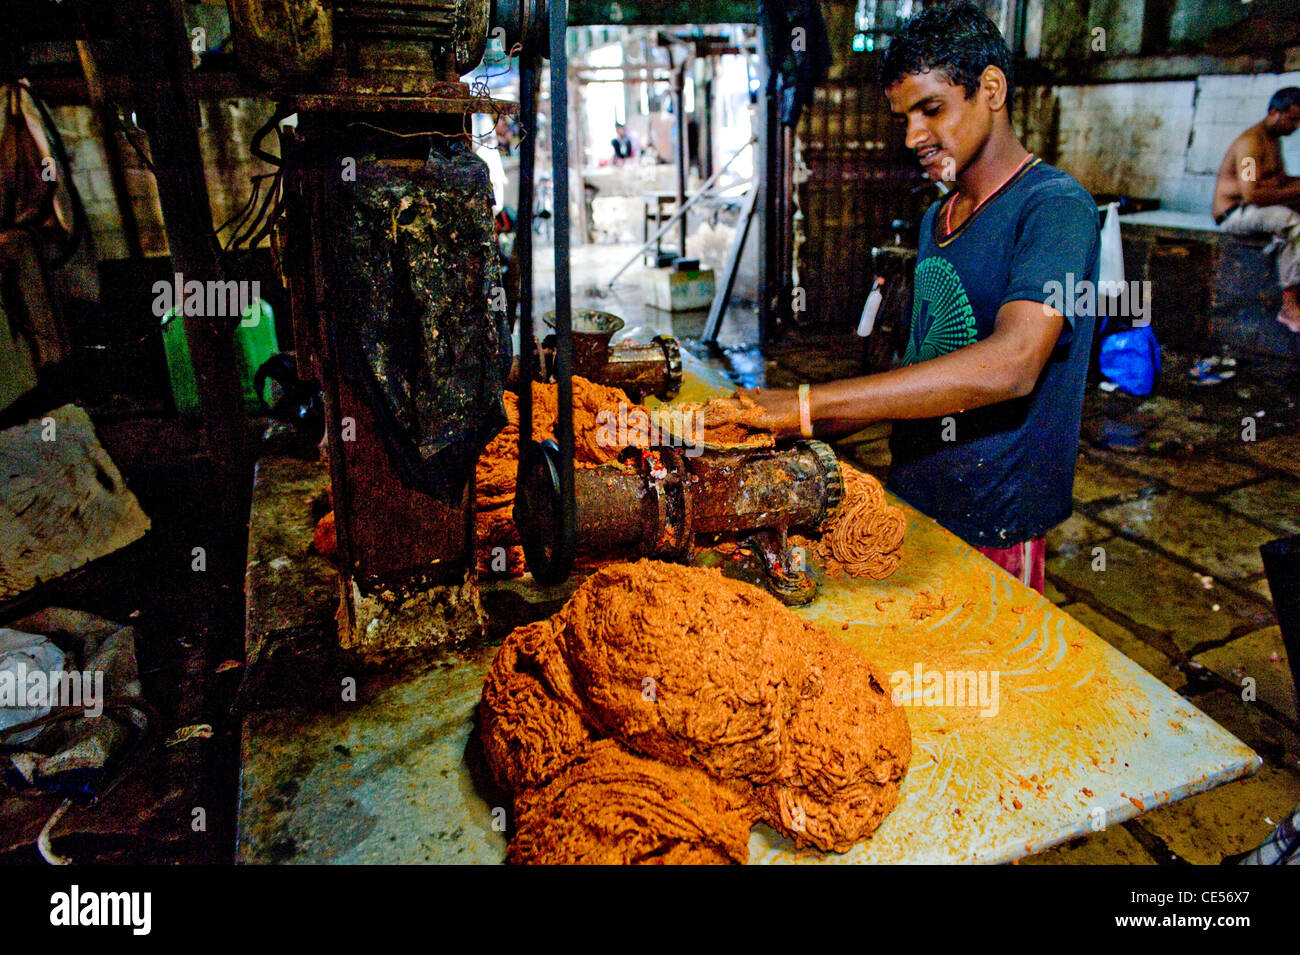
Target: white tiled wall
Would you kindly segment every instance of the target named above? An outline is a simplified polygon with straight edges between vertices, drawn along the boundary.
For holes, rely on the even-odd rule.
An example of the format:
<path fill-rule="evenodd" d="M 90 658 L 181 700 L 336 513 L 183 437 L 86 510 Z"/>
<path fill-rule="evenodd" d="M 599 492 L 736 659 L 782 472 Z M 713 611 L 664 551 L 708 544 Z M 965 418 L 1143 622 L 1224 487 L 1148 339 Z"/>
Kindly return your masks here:
<path fill-rule="evenodd" d="M 1215 174 L 1229 144 L 1243 130 L 1264 117 L 1269 99 L 1278 88 L 1300 85 L 1300 71 L 1283 74 L 1265 74 L 1253 76 L 1203 76 L 1197 82 L 1196 114 L 1187 159 L 1188 174 Z M 1300 167 L 1300 133 L 1283 139 L 1284 156 L 1293 175 Z"/>
<path fill-rule="evenodd" d="M 1091 191 L 1166 199 L 1175 193 L 1184 175 L 1185 155 L 1194 120 L 1195 82 L 1128 83 L 1058 88 L 1060 122 L 1057 164 L 1074 175 Z"/>
<path fill-rule="evenodd" d="M 1300 72 L 1282 74 L 1203 76 L 1193 81 L 1112 84 L 1058 88 L 1060 123 L 1057 164 L 1077 177 L 1089 190 L 1159 198 L 1166 209 L 1205 212 L 1212 199 L 1215 174 L 1227 146 L 1241 131 L 1264 117 L 1270 95 L 1283 86 L 1300 86 Z M 1299 133 L 1283 140 L 1284 155 L 1290 174 L 1300 175 L 1300 137 Z"/>
<path fill-rule="evenodd" d="M 249 154 L 249 141 L 272 109 L 272 103 L 257 98 L 199 102 L 202 121 L 199 133 L 214 225 L 223 224 L 242 208 L 251 190 L 251 175 L 267 172 L 270 168 Z M 62 106 L 50 111 L 63 139 L 85 207 L 99 259 L 123 258 L 128 254 L 99 124 L 89 106 Z M 117 130 L 128 192 L 136 213 L 145 255 L 167 255 L 167 244 L 154 175 L 145 168 L 130 141 Z M 135 142 L 147 150 L 147 134 L 135 131 Z M 267 145 L 274 152 L 277 144 L 273 135 Z"/>
<path fill-rule="evenodd" d="M 98 121 L 89 106 L 64 106 L 51 109 L 51 115 L 64 141 L 72 168 L 72 174 L 81 193 L 97 255 L 100 259 L 125 258 L 128 253 Z M 115 132 L 126 168 L 128 189 L 137 218 L 143 250 L 148 255 L 166 254 L 167 248 L 156 187 L 151 173 L 146 170 L 127 139 L 119 132 Z"/>

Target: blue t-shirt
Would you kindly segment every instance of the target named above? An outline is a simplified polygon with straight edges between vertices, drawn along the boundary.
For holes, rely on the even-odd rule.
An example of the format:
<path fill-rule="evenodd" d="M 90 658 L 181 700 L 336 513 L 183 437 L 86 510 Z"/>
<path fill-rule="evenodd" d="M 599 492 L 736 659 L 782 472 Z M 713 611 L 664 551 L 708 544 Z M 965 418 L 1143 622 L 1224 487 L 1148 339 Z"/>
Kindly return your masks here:
<path fill-rule="evenodd" d="M 940 234 L 948 198 L 931 206 L 923 220 L 913 291 L 910 338 L 902 361 L 906 365 L 923 362 L 990 336 L 1000 306 L 1017 299 L 1051 304 L 1066 316 L 1061 338 L 1029 396 L 939 418 L 895 421 L 891 440 L 892 464 L 888 486 L 903 499 L 969 543 L 989 547 L 1006 547 L 1038 537 L 1070 516 L 1083 394 L 1094 327 L 1094 309 L 1079 310 L 1070 290 L 1097 279 L 1100 240 L 1096 202 L 1071 175 L 1035 159 L 947 237 Z M 1078 298 L 1085 306 L 1095 298 Z"/>

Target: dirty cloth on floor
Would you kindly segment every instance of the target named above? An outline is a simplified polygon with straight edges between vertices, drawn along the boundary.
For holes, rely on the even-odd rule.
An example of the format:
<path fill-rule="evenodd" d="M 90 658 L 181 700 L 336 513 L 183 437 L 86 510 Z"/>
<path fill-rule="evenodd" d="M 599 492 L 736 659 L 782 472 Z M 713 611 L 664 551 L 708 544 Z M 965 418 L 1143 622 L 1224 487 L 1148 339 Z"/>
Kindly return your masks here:
<path fill-rule="evenodd" d="M 135 630 L 82 611 L 54 607 L 19 620 L 14 626 L 25 633 L 43 634 L 62 651 L 65 660 L 59 675 L 44 674 L 50 688 L 57 678 L 59 684 L 52 712 L 31 738 L 24 729 L 0 738 L 0 764 L 4 781 L 18 790 L 31 789 L 90 799 L 100 796 L 125 758 L 150 730 L 149 705 L 144 701 L 135 654 Z"/>
<path fill-rule="evenodd" d="M 12 745 L 26 742 L 39 734 L 41 728 L 35 727 L 24 730 L 10 728 L 46 717 L 51 712 L 51 701 L 48 693 L 27 694 L 29 676 L 36 673 L 46 674 L 62 672 L 65 658 L 61 650 L 44 636 L 0 628 L 0 734 L 0 738 Z"/>

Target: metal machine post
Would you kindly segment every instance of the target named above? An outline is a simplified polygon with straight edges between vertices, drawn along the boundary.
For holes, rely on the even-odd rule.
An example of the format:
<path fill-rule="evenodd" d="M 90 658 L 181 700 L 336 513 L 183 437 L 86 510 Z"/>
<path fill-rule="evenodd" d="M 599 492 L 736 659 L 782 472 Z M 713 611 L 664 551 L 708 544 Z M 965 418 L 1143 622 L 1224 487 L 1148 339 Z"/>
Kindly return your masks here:
<path fill-rule="evenodd" d="M 323 393 L 342 586 L 341 645 L 371 659 L 466 640 L 481 633 L 482 619 L 474 574 L 473 469 L 479 450 L 505 422 L 500 396 L 509 367 L 508 323 L 487 305 L 498 274 L 491 224 L 491 189 L 484 166 L 470 150 L 469 114 L 509 110 L 458 80 L 481 60 L 493 11 L 488 0 L 338 0 L 290 2 L 231 0 L 232 29 L 247 72 L 270 85 L 281 100 L 278 115 L 298 114 L 297 135 L 282 137 L 283 173 L 288 202 L 284 266 L 300 345 L 299 367 L 319 380 Z M 497 10 L 516 34 L 536 17 L 532 3 Z"/>

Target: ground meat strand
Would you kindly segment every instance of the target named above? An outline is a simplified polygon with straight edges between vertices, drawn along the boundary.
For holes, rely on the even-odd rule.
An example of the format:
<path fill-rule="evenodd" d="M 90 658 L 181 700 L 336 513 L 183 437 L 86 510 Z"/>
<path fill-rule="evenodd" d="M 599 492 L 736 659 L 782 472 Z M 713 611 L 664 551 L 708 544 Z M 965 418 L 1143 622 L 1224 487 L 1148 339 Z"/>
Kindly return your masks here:
<path fill-rule="evenodd" d="M 744 788 L 720 786 L 703 771 L 689 766 L 672 766 L 631 753 L 611 739 L 591 744 L 545 788 L 525 792 L 516 803 L 516 831 L 507 856 L 514 864 L 722 864 L 747 862 L 749 830 L 756 818 L 752 802 Z"/>
<path fill-rule="evenodd" d="M 545 620 L 514 630 L 500 648 L 485 682 L 480 711 L 484 757 L 499 786 L 511 794 L 542 786 L 563 769 L 593 738 L 583 723 L 579 710 L 562 699 L 570 682 L 563 661 L 559 656 L 551 620 Z"/>
<path fill-rule="evenodd" d="M 906 528 L 906 517 L 901 509 L 887 504 L 882 486 L 876 478 L 857 470 L 846 463 L 842 463 L 844 497 L 840 512 L 833 524 L 814 547 L 814 551 L 826 563 L 828 572 L 834 575 L 842 571 L 854 577 L 886 578 L 895 570 L 901 558 L 901 548 Z"/>

